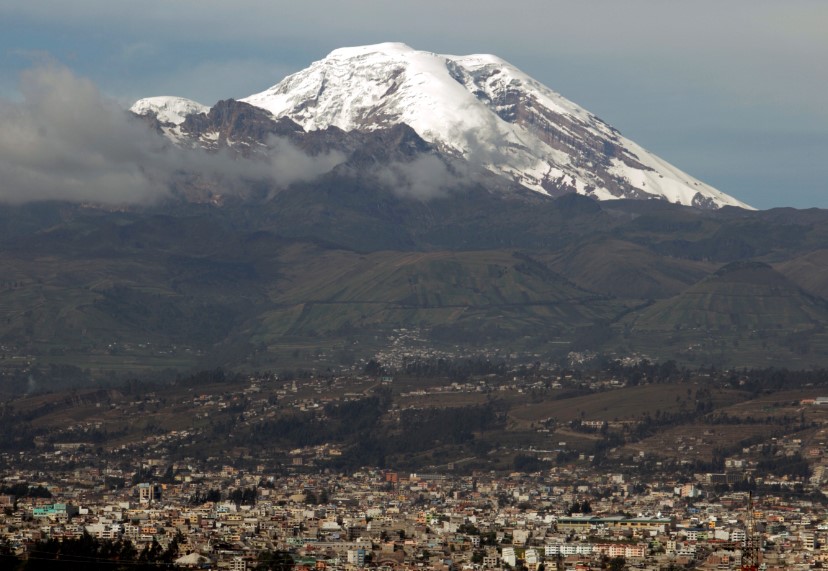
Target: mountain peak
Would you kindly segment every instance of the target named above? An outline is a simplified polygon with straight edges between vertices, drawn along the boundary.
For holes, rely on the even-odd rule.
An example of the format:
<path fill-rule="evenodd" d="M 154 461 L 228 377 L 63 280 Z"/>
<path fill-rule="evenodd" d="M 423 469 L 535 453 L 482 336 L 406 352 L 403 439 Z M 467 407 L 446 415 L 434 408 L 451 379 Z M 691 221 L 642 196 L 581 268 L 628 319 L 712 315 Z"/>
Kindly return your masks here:
<path fill-rule="evenodd" d="M 359 46 L 338 48 L 329 53 L 326 59 L 331 58 L 349 58 L 361 56 L 369 54 L 398 54 L 415 52 L 416 50 L 404 43 L 398 42 L 384 42 L 382 43 Z"/>
<path fill-rule="evenodd" d="M 416 50 L 402 43 L 384 43 L 372 45 L 341 48 L 262 92 L 241 100 L 267 110 L 277 117 L 288 116 L 308 131 L 336 127 L 346 131 L 380 129 L 405 122 L 436 149 L 510 179 L 541 194 L 556 196 L 573 192 L 604 200 L 622 198 L 656 199 L 703 208 L 718 208 L 724 206 L 750 207 L 681 171 L 628 139 L 593 114 L 565 98 L 497 56 L 486 54 L 455 56 Z"/>
<path fill-rule="evenodd" d="M 160 122 L 165 123 L 171 123 L 175 125 L 181 125 L 189 115 L 205 113 L 209 112 L 210 108 L 195 101 L 181 97 L 169 96 L 156 96 L 141 99 L 137 101 L 130 107 L 130 111 L 137 115 L 155 115 Z"/>

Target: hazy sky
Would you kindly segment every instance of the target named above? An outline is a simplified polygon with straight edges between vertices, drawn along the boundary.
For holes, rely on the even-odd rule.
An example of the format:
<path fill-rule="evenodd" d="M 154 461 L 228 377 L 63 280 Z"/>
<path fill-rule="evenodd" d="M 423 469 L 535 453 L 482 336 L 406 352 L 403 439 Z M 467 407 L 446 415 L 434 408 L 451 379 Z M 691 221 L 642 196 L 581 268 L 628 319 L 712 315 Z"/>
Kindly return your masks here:
<path fill-rule="evenodd" d="M 619 129 L 625 135 L 689 173 L 756 207 L 792 206 L 828 208 L 828 38 L 828 3 L 823 0 L 572 0 L 450 0 L 304 0 L 284 1 L 146 0 L 128 3 L 117 0 L 6 0 L 0 4 L 0 102 L 8 106 L 25 98 L 19 74 L 43 62 L 58 62 L 125 106 L 145 95 L 181 95 L 208 104 L 261 91 L 338 47 L 399 40 L 419 49 L 451 54 L 495 53 Z"/>

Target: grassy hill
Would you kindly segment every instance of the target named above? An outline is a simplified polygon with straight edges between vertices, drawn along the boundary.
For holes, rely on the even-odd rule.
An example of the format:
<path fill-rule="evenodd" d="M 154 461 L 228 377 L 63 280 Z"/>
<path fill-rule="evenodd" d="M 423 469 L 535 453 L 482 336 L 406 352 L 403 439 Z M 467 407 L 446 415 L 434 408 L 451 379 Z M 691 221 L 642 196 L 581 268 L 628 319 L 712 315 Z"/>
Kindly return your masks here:
<path fill-rule="evenodd" d="M 668 331 L 680 329 L 729 330 L 773 330 L 796 331 L 816 327 L 828 321 L 828 304 L 823 300 L 805 292 L 781 274 L 766 264 L 758 262 L 735 262 L 725 266 L 673 298 L 655 304 L 637 316 L 632 326 L 633 330 Z"/>
<path fill-rule="evenodd" d="M 775 268 L 786 276 L 799 286 L 810 293 L 824 298 L 828 297 L 828 249 L 819 249 L 776 264 Z"/>
<path fill-rule="evenodd" d="M 735 262 L 725 266 L 678 295 L 658 302 L 637 313 L 629 315 L 622 321 L 626 343 L 663 358 L 670 356 L 686 359 L 709 358 L 715 363 L 726 366 L 756 366 L 796 364 L 800 366 L 817 366 L 823 362 L 822 356 L 828 344 L 823 324 L 828 323 L 828 302 L 804 291 L 783 275 L 766 264 L 758 262 Z"/>
<path fill-rule="evenodd" d="M 379 252 L 362 255 L 344 251 L 322 251 L 312 257 L 306 248 L 288 249 L 281 261 L 287 269 L 283 280 L 274 283 L 270 294 L 274 306 L 255 319 L 252 326 L 254 343 L 265 341 L 275 352 L 282 336 L 352 336 L 402 327 L 437 329 L 440 343 L 465 345 L 508 341 L 512 347 L 523 337 L 529 337 L 528 346 L 540 346 L 543 341 L 570 335 L 575 328 L 586 326 L 595 321 L 609 319 L 623 309 L 618 302 L 579 288 L 528 255 L 503 251 L 451 252 Z"/>
<path fill-rule="evenodd" d="M 681 259 L 658 255 L 645 245 L 610 237 L 603 236 L 573 244 L 562 252 L 546 257 L 550 267 L 587 289 L 620 298 L 639 299 L 661 299 L 678 294 L 716 269 L 718 265 L 705 261 Z"/>

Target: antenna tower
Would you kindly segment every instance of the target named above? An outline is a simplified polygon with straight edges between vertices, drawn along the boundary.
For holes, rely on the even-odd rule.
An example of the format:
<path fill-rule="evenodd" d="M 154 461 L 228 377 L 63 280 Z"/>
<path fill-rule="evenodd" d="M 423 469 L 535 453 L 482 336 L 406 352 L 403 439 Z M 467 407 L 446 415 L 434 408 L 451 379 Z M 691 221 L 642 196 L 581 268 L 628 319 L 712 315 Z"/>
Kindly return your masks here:
<path fill-rule="evenodd" d="M 756 527 L 753 491 L 749 492 L 746 521 L 746 534 L 742 554 L 742 558 L 741 571 L 758 571 L 759 567 L 759 551 L 761 542 L 761 538 L 757 535 Z"/>

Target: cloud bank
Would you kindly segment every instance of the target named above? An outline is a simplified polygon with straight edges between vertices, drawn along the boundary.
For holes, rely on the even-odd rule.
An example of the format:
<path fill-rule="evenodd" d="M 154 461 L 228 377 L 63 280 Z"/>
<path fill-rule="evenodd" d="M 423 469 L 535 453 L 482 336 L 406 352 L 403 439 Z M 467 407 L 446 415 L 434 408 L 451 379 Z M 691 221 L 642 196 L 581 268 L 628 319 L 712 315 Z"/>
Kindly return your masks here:
<path fill-rule="evenodd" d="M 55 65 L 43 65 L 22 73 L 20 85 L 21 101 L 0 100 L 0 202 L 13 203 L 46 200 L 80 201 L 107 204 L 146 204 L 168 196 L 172 188 L 186 176 L 194 174 L 214 179 L 224 193 L 241 193 L 252 182 L 264 182 L 275 188 L 314 178 L 328 171 L 344 159 L 335 153 L 312 158 L 282 139 L 271 141 L 273 152 L 266 160 L 239 159 L 227 153 L 208 153 L 199 149 L 182 149 L 175 147 L 98 90 L 91 81 L 76 76 L 66 68 Z"/>
<path fill-rule="evenodd" d="M 0 100 L 0 118 L 3 128 L 0 132 L 0 200 L 14 203 L 49 199 L 104 202 L 110 203 L 151 201 L 166 193 L 167 189 L 159 179 L 164 177 L 154 166 L 163 152 L 163 142 L 138 123 L 129 120 L 123 109 L 104 97 L 90 81 L 76 77 L 67 69 L 49 64 L 22 73 L 20 88 L 23 100 L 18 102 Z"/>

